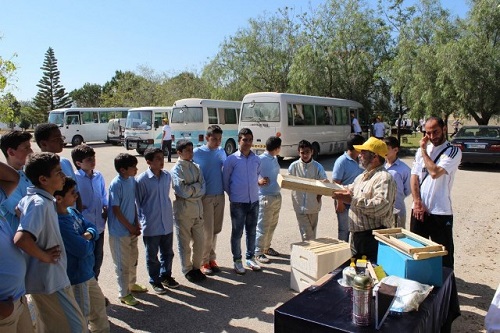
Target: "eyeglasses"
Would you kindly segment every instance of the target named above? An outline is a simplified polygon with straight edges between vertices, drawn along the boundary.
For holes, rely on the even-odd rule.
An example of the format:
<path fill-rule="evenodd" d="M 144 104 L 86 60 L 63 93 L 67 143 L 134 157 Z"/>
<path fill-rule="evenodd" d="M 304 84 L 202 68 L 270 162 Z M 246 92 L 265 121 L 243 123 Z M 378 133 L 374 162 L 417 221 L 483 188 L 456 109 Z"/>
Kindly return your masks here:
<path fill-rule="evenodd" d="M 241 141 L 246 142 L 253 142 L 253 138 L 242 138 Z"/>

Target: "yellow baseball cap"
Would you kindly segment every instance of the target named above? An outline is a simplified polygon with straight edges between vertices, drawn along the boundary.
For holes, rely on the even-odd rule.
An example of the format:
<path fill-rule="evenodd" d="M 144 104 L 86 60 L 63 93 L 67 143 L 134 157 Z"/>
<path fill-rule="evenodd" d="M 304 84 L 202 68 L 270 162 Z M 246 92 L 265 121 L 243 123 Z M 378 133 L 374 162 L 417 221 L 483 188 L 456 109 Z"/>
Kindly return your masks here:
<path fill-rule="evenodd" d="M 356 151 L 360 151 L 365 150 L 370 151 L 376 154 L 385 158 L 388 152 L 388 149 L 386 143 L 382 140 L 378 139 L 374 137 L 370 137 L 363 145 L 353 145 L 353 146 Z"/>

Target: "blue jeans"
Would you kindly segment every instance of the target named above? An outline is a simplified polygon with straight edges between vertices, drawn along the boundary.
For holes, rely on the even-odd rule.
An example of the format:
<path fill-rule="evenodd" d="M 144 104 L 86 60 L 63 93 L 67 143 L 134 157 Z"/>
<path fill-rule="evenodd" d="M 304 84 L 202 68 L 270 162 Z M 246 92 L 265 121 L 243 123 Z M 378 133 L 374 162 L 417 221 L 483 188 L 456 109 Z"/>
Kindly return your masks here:
<path fill-rule="evenodd" d="M 94 253 L 95 261 L 93 269 L 95 275 L 95 279 L 98 280 L 98 278 L 103 261 L 103 256 L 104 236 L 105 232 L 103 230 L 103 232 L 99 234 L 99 238 L 98 239 L 95 243 Z"/>
<path fill-rule="evenodd" d="M 350 207 L 351 206 L 346 204 L 345 207 L 344 212 L 340 213 L 335 213 L 337 214 L 338 224 L 338 239 L 347 242 L 349 242 L 349 228 L 348 215 Z"/>
<path fill-rule="evenodd" d="M 146 255 L 146 264 L 149 277 L 150 277 L 149 282 L 153 284 L 158 284 L 166 278 L 171 276 L 172 267 L 172 263 L 174 255 L 173 248 L 173 233 L 169 233 L 168 235 L 150 236 L 143 236 L 143 240 L 145 245 Z M 160 260 L 158 260 L 158 251 L 160 254 Z"/>
<path fill-rule="evenodd" d="M 256 237 L 256 230 L 259 208 L 259 202 L 257 201 L 252 203 L 230 203 L 230 212 L 232 224 L 231 241 L 231 249 L 234 261 L 242 259 L 241 246 L 241 240 L 244 228 L 246 232 L 246 259 L 254 258 Z"/>

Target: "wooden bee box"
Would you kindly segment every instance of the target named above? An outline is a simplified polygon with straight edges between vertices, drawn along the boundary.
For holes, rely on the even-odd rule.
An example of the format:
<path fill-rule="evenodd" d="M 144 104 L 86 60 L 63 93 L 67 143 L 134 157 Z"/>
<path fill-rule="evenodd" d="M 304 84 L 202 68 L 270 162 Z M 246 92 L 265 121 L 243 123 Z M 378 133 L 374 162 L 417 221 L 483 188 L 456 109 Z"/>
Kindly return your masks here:
<path fill-rule="evenodd" d="M 313 193 L 319 195 L 332 196 L 334 192 L 344 190 L 343 187 L 335 183 L 326 183 L 318 180 L 299 177 L 294 176 L 290 175 L 283 175 L 279 174 L 277 180 L 281 188 L 283 188 L 303 192 Z"/>

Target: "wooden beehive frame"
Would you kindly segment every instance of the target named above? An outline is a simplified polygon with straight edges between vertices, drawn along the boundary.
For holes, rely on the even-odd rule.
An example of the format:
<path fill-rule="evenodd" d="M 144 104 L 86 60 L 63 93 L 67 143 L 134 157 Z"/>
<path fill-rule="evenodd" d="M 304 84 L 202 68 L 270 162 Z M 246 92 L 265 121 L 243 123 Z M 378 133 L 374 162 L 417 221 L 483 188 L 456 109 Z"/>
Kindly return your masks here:
<path fill-rule="evenodd" d="M 335 183 L 326 183 L 319 180 L 299 177 L 290 175 L 286 175 L 278 174 L 277 181 L 281 188 L 304 192 L 312 193 L 320 195 L 332 196 L 335 191 L 342 191 L 345 189 L 343 187 Z"/>
<path fill-rule="evenodd" d="M 402 228 L 392 228 L 390 229 L 385 229 L 373 230 L 373 234 L 376 239 L 385 244 L 392 247 L 416 260 L 426 259 L 438 256 L 443 256 L 448 253 L 443 245 L 434 242 Z M 416 247 L 399 240 L 404 237 L 404 238 L 408 238 L 423 245 L 422 247 Z"/>

